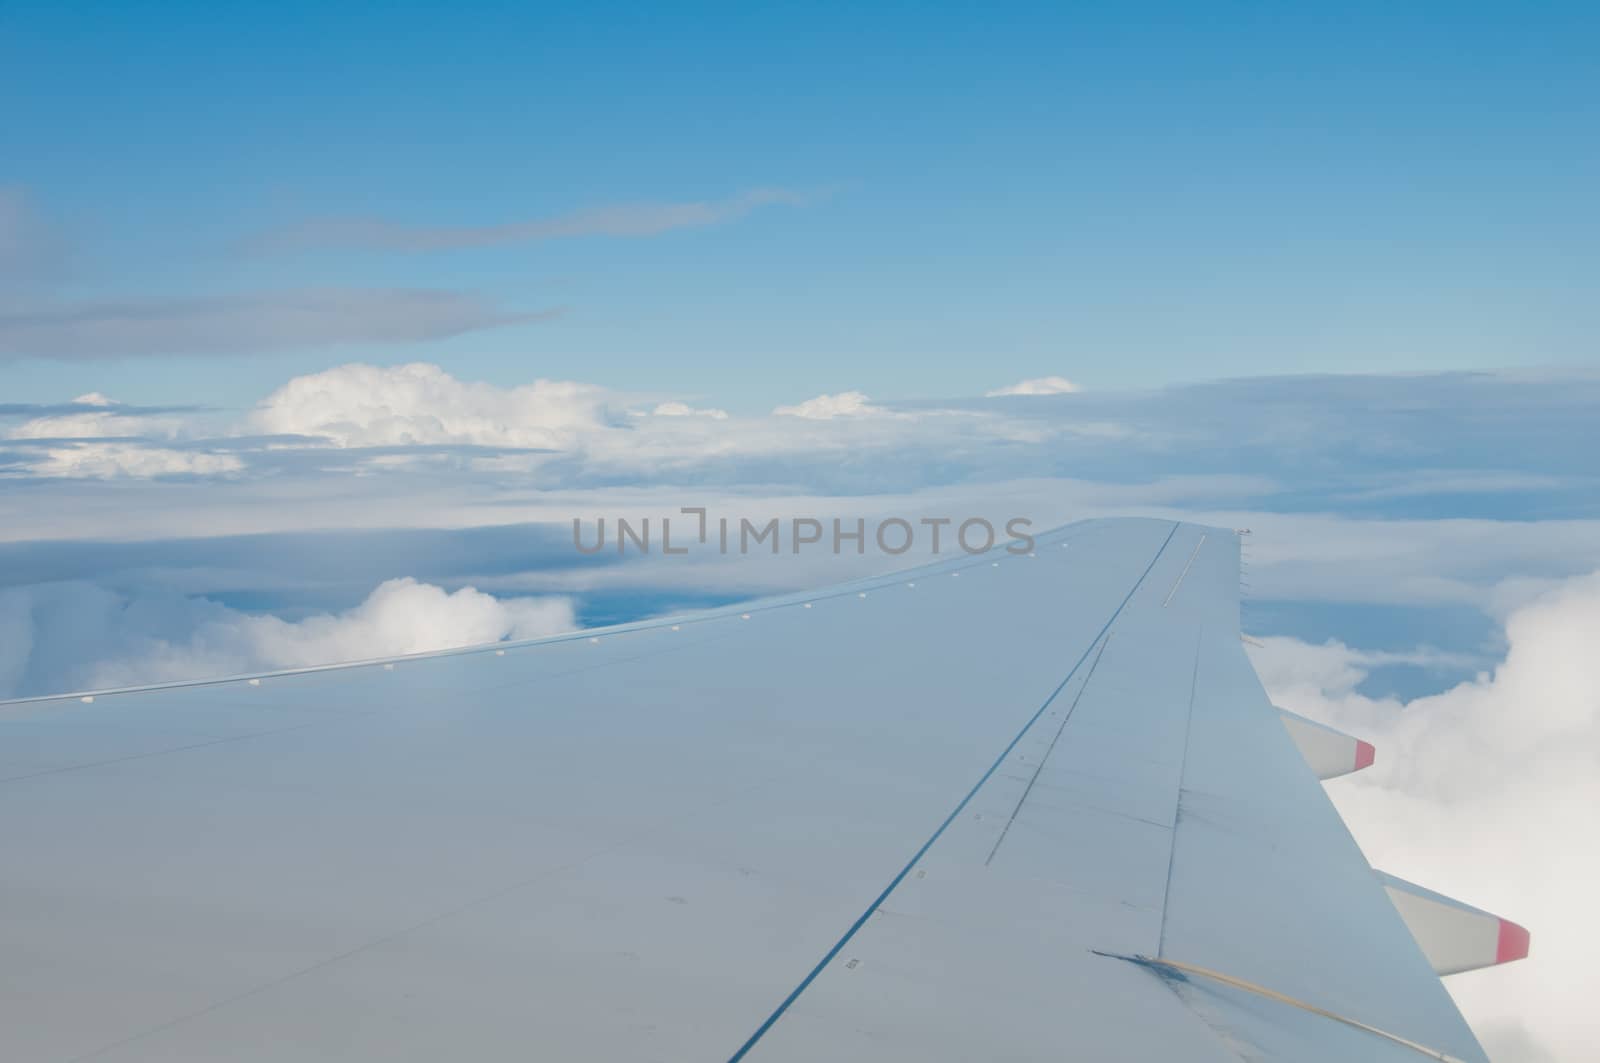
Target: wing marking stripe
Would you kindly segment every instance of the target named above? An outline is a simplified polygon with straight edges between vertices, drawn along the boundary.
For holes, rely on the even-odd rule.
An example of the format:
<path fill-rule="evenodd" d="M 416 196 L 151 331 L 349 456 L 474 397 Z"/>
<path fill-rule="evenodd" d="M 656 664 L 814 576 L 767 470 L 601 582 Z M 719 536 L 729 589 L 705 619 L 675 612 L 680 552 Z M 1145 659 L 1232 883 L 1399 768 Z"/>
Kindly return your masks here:
<path fill-rule="evenodd" d="M 1097 955 L 1122 960 L 1151 969 L 1162 976 L 1186 981 L 1189 975 L 1203 977 L 1264 998 L 1309 1012 L 1375 1035 L 1442 1063 L 1466 1063 L 1459 1058 L 1396 1034 L 1252 982 L 1205 967 L 1174 960 L 1137 955 L 1125 955 L 1091 950 Z"/>

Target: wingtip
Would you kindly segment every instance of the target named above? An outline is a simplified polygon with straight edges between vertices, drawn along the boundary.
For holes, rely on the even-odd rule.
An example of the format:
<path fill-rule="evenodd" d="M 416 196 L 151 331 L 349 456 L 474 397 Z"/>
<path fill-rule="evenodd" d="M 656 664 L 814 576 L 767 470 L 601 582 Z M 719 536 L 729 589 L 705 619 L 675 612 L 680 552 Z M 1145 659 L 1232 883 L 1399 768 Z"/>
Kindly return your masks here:
<path fill-rule="evenodd" d="M 1529 955 L 1531 936 L 1527 929 L 1511 921 L 1502 918 L 1499 922 L 1499 930 L 1496 963 L 1501 964 L 1525 958 Z"/>
<path fill-rule="evenodd" d="M 1365 741 L 1357 740 L 1354 770 L 1360 770 L 1370 766 L 1375 762 L 1375 746 Z"/>

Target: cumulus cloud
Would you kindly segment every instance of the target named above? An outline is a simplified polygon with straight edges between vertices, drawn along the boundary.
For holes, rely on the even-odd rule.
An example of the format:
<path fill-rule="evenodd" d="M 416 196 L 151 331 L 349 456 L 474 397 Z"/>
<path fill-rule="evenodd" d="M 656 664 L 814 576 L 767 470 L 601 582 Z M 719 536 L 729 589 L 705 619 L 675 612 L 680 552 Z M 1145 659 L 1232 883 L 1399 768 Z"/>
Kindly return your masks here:
<path fill-rule="evenodd" d="M 484 225 L 418 225 L 377 218 L 327 218 L 308 221 L 260 235 L 246 246 L 251 251 L 338 249 L 401 252 L 427 252 L 528 243 L 585 236 L 650 237 L 681 229 L 709 226 L 736 220 L 762 207 L 775 205 L 800 206 L 818 199 L 820 193 L 773 187 L 753 189 L 719 200 L 619 204 L 585 209 L 546 218 Z"/>
<path fill-rule="evenodd" d="M 308 288 L 295 290 L 191 298 L 155 298 L 57 304 L 0 312 L 0 357 L 32 357 L 65 360 L 89 360 L 145 355 L 209 355 L 251 353 L 352 343 L 406 343 L 441 339 L 483 329 L 552 317 L 560 311 L 522 312 L 506 310 L 480 296 L 460 291 L 415 289 Z"/>
<path fill-rule="evenodd" d="M 974 411 L 895 411 L 871 403 L 859 392 L 825 395 L 764 417 L 733 418 L 724 410 L 665 399 L 646 412 L 629 408 L 629 395 L 570 381 L 540 380 L 514 387 L 458 380 L 434 364 L 417 363 L 400 366 L 347 365 L 292 380 L 257 405 L 245 427 L 251 433 L 295 437 L 341 448 L 413 448 L 408 452 L 350 455 L 365 468 L 416 469 L 422 459 L 448 457 L 479 473 L 549 473 L 540 485 L 637 482 L 691 473 L 697 482 L 790 479 L 814 467 L 839 470 L 838 454 L 906 456 L 900 460 L 927 461 L 922 445 L 933 440 L 960 447 L 1047 440 L 1052 429 L 1014 424 L 1003 414 Z M 526 453 L 427 455 L 417 448 L 442 446 L 516 448 Z M 804 460 L 828 454 L 824 463 Z"/>
<path fill-rule="evenodd" d="M 864 416 L 883 413 L 883 408 L 872 405 L 864 393 L 855 390 L 834 394 L 824 394 L 794 405 L 780 406 L 773 410 L 774 415 L 816 420 L 830 420 L 836 418 Z"/>
<path fill-rule="evenodd" d="M 575 445 L 583 433 L 601 428 L 610 423 L 606 394 L 601 388 L 572 382 L 540 380 L 513 389 L 457 380 L 434 364 L 415 363 L 394 367 L 354 364 L 295 378 L 262 401 L 251 415 L 251 424 L 262 432 L 318 436 L 342 447 L 432 444 L 459 444 L 564 449 Z"/>
<path fill-rule="evenodd" d="M 202 598 L 149 594 L 130 597 L 88 582 L 37 584 L 0 591 L 0 697 L 23 696 L 268 671 L 414 653 L 551 634 L 578 628 L 572 606 L 568 598 L 497 598 L 468 587 L 452 592 L 405 577 L 382 582 L 362 603 L 342 613 L 314 615 L 297 621 L 244 613 Z"/>
<path fill-rule="evenodd" d="M 1011 385 L 986 392 L 985 397 L 1054 395 L 1078 392 L 1080 388 L 1075 383 L 1061 376 L 1046 376 L 1046 377 L 1027 379 Z"/>
<path fill-rule="evenodd" d="M 1454 976 L 1445 982 L 1495 1058 L 1523 1061 L 1600 1058 L 1600 1028 L 1589 1021 L 1594 941 L 1600 940 L 1600 913 L 1592 899 L 1600 874 L 1600 851 L 1592 843 L 1594 810 L 1600 807 L 1600 625 L 1600 573 L 1568 580 L 1512 611 L 1505 622 L 1506 653 L 1500 665 L 1444 692 L 1404 702 L 1366 697 L 1357 689 L 1374 660 L 1335 641 L 1314 647 L 1290 639 L 1268 638 L 1250 653 L 1275 703 L 1373 740 L 1380 750 L 1375 767 L 1329 786 L 1329 791 L 1373 865 L 1524 923 L 1534 931 L 1531 959 L 1502 968 Z"/>

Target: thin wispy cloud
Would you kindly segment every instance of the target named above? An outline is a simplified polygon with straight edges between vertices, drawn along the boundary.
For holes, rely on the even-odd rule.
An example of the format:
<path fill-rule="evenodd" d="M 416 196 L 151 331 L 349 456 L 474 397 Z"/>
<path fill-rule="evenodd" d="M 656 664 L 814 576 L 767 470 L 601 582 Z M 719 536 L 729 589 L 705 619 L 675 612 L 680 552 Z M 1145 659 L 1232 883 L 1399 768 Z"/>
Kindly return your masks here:
<path fill-rule="evenodd" d="M 114 407 L 116 413 L 123 416 L 160 416 L 174 414 L 193 414 L 211 411 L 211 407 L 189 404 L 151 406 L 126 404 L 114 401 L 95 391 L 68 402 L 52 403 L 0 403 L 0 418 L 35 418 L 106 412 L 108 407 Z"/>
<path fill-rule="evenodd" d="M 726 411 L 718 408 L 697 408 L 680 401 L 667 401 L 656 404 L 647 415 L 661 417 L 704 417 L 716 420 L 727 420 L 729 415 Z M 644 416 L 644 412 L 640 411 L 636 415 Z"/>
<path fill-rule="evenodd" d="M 478 330 L 550 318 L 563 312 L 559 309 L 530 312 L 509 310 L 476 293 L 436 289 L 326 287 L 189 298 L 147 298 L 51 305 L 0 314 L 0 359 L 28 357 L 76 361 L 152 355 L 226 355 L 321 347 L 347 343 L 407 343 L 443 339 Z"/>
<path fill-rule="evenodd" d="M 641 202 L 593 207 L 547 217 L 482 225 L 424 225 L 371 217 L 335 217 L 314 219 L 259 234 L 244 243 L 247 252 L 262 253 L 316 250 L 343 250 L 420 253 L 531 243 L 587 236 L 622 238 L 651 237 L 678 230 L 712 226 L 737 220 L 768 206 L 805 206 L 827 195 L 823 192 L 771 187 L 748 190 L 724 199 L 669 202 Z"/>
<path fill-rule="evenodd" d="M 988 391 L 984 397 L 1029 396 L 1054 395 L 1079 392 L 1079 386 L 1065 377 L 1053 375 L 1044 377 L 1023 380 L 1015 384 Z"/>

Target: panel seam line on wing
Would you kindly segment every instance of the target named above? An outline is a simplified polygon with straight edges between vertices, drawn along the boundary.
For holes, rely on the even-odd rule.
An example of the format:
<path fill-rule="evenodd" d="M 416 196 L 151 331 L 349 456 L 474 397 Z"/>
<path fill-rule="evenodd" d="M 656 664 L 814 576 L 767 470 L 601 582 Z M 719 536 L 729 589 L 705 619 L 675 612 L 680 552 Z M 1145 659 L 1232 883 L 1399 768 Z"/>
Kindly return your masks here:
<path fill-rule="evenodd" d="M 1174 799 L 1174 810 L 1170 831 L 1168 861 L 1164 885 L 1157 945 L 1157 957 L 1164 954 L 1165 936 L 1176 850 L 1191 736 L 1198 679 L 1198 672 L 1204 636 L 1203 625 L 1198 635 L 1191 681 L 1191 688 L 1185 722 L 1183 751 L 1179 769 L 1178 783 Z"/>
<path fill-rule="evenodd" d="M 990 866 L 1037 781 L 1087 688 L 1114 633 L 1108 632 L 1100 642 L 1099 649 L 1085 677 L 1044 754 L 1039 761 L 985 861 L 985 866 Z"/>
<path fill-rule="evenodd" d="M 1145 568 L 1068 673 L 1015 735 L 994 761 L 938 827 L 866 909 L 847 929 L 844 934 L 729 1059 L 728 1063 L 740 1063 L 755 1046 L 843 949 L 898 886 L 998 769 L 1016 746 L 1070 681 L 1111 628 L 1155 566 L 1181 525 L 1175 522 Z"/>
<path fill-rule="evenodd" d="M 1180 574 L 1163 603 L 1163 608 L 1169 606 L 1196 558 L 1207 537 L 1203 532 L 1199 540 Z"/>

